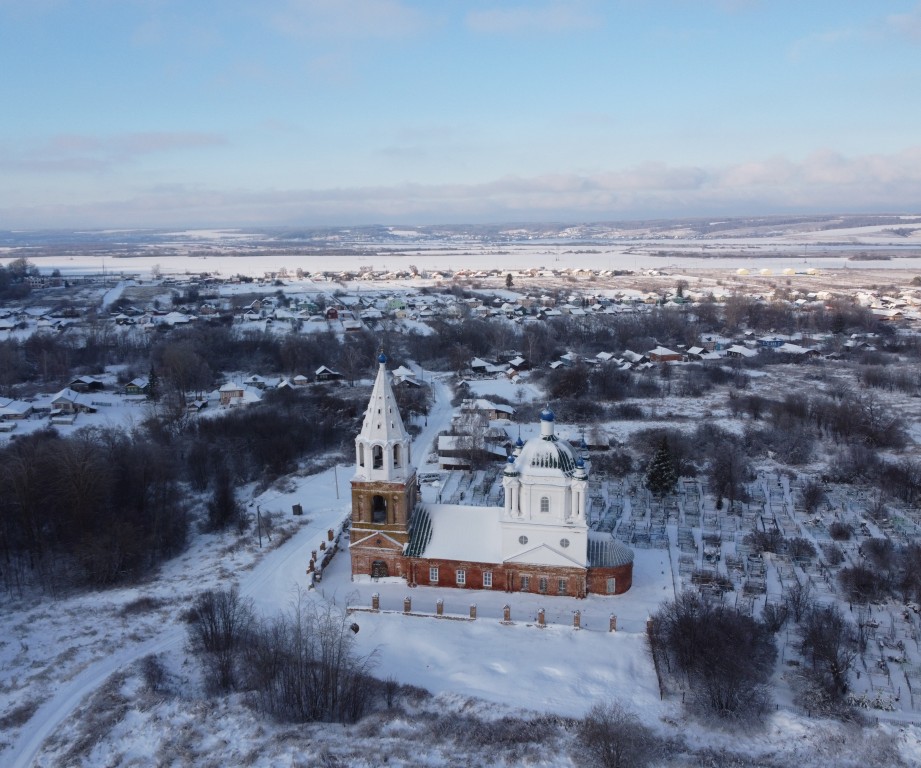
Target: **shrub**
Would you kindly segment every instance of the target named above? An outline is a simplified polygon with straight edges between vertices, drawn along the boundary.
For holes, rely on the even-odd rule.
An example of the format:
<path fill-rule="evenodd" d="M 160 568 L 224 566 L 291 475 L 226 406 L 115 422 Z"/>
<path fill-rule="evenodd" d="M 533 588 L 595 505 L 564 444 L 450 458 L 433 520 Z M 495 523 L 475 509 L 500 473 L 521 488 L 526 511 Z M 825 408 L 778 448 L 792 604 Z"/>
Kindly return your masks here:
<path fill-rule="evenodd" d="M 609 768 L 642 768 L 656 760 L 661 750 L 661 746 L 654 733 L 633 714 L 626 711 L 618 702 L 595 704 L 578 726 L 580 756 L 587 765 Z"/>
<path fill-rule="evenodd" d="M 239 665 L 245 641 L 250 637 L 255 621 L 251 600 L 241 598 L 236 586 L 228 590 L 203 592 L 193 605 L 189 613 L 188 639 L 191 650 L 199 656 L 205 669 L 206 681 L 212 689 L 225 691 L 235 688 L 239 680 Z"/>
<path fill-rule="evenodd" d="M 665 603 L 653 617 L 652 642 L 664 651 L 669 667 L 687 676 L 695 693 L 695 701 L 709 711 L 724 717 L 736 717 L 761 712 L 767 704 L 766 684 L 773 668 L 776 651 L 769 627 L 729 606 L 707 602 L 696 592 L 684 592 L 673 602 Z"/>
<path fill-rule="evenodd" d="M 792 558 L 800 560 L 805 559 L 810 559 L 815 556 L 817 551 L 813 543 L 807 539 L 799 537 L 794 537 L 785 541 L 785 547 L 786 551 Z"/>
<path fill-rule="evenodd" d="M 848 692 L 848 675 L 857 656 L 856 645 L 856 632 L 834 604 L 827 606 L 813 606 L 806 614 L 800 629 L 800 637 L 799 650 L 806 661 L 810 663 L 815 678 L 827 695 L 833 699 L 841 698 Z"/>
<path fill-rule="evenodd" d="M 834 541 L 846 541 L 850 539 L 853 532 L 852 527 L 839 521 L 834 521 L 829 527 L 829 534 Z"/>
<path fill-rule="evenodd" d="M 871 568 L 859 564 L 852 567 L 843 568 L 839 574 L 839 582 L 849 601 L 863 603 L 877 600 L 885 596 L 888 591 L 887 581 L 877 572 Z"/>
<path fill-rule="evenodd" d="M 840 548 L 831 543 L 822 544 L 822 552 L 825 559 L 829 566 L 836 566 L 841 564 L 844 560 L 844 556 Z"/>

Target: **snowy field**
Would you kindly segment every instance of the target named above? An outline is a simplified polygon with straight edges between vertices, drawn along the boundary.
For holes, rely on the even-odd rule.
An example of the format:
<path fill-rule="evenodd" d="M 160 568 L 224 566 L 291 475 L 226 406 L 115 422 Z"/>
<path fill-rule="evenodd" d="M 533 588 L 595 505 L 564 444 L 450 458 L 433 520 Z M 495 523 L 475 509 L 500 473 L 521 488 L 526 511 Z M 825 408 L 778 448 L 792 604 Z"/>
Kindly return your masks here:
<path fill-rule="evenodd" d="M 154 271 L 169 277 L 209 272 L 226 277 L 237 274 L 258 277 L 285 269 L 291 276 L 299 268 L 309 273 L 368 269 L 378 271 L 408 271 L 412 265 L 431 273 L 447 270 L 510 270 L 575 268 L 597 270 L 712 270 L 730 275 L 742 267 L 755 272 L 766 270 L 776 277 L 787 269 L 799 274 L 807 271 L 921 269 L 921 229 L 911 228 L 909 234 L 895 235 L 890 224 L 799 232 L 794 227 L 772 232 L 767 236 L 747 232 L 744 236 L 685 239 L 679 226 L 671 237 L 632 237 L 621 242 L 607 238 L 598 242 L 557 238 L 547 241 L 526 240 L 491 244 L 459 238 L 441 242 L 415 237 L 416 231 L 405 231 L 405 243 L 331 241 L 320 255 L 283 239 L 274 245 L 256 242 L 264 236 L 237 230 L 193 230 L 174 233 L 177 238 L 150 245 L 125 245 L 131 256 L 77 253 L 62 255 L 44 255 L 40 249 L 0 248 L 0 264 L 24 254 L 46 275 L 56 268 L 65 276 L 87 274 L 136 275 L 146 280 Z M 885 255 L 885 260 L 855 260 L 850 257 L 862 254 Z"/>

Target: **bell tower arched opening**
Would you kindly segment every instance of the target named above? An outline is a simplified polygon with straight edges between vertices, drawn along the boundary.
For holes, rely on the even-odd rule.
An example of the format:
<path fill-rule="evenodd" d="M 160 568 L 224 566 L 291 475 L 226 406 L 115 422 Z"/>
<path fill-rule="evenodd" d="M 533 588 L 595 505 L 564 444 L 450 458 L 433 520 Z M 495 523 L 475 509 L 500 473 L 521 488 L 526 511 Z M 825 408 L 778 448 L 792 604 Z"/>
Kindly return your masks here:
<path fill-rule="evenodd" d="M 371 516 L 371 522 L 375 524 L 387 524 L 387 501 L 382 495 L 375 495 L 372 497 Z"/>

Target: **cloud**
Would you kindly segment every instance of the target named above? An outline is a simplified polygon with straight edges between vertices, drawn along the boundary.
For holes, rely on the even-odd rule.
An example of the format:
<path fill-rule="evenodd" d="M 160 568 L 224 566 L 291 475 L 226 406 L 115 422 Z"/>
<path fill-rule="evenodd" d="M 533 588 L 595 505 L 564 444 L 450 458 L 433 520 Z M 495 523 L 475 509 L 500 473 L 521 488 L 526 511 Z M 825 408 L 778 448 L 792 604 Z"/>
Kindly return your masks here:
<path fill-rule="evenodd" d="M 431 22 L 427 15 L 399 0 L 287 0 L 280 11 L 272 15 L 271 22 L 276 29 L 289 36 L 329 41 L 344 40 L 396 39 L 414 36 L 428 28 Z"/>
<path fill-rule="evenodd" d="M 917 43 L 921 43 L 921 2 L 917 7 L 907 13 L 890 15 L 885 18 L 885 25 L 888 31 Z"/>
<path fill-rule="evenodd" d="M 0 168 L 23 172 L 39 172 L 94 173 L 107 171 L 119 165 L 130 163 L 143 156 L 179 150 L 208 148 L 223 145 L 227 139 L 217 134 L 189 132 L 139 132 L 106 137 L 75 134 L 60 134 L 42 142 L 18 148 L 0 146 Z"/>
<path fill-rule="evenodd" d="M 15 227 L 47 227 L 288 225 L 386 223 L 470 223 L 488 221 L 559 219 L 582 221 L 611 219 L 830 211 L 904 211 L 921 199 L 921 145 L 888 155 L 847 156 L 824 148 L 799 161 L 776 157 L 719 167 L 679 166 L 651 163 L 592 174 L 558 173 L 539 176 L 509 176 L 475 184 L 408 184 L 320 189 L 260 190 L 235 189 L 221 190 L 199 186 L 175 185 L 152 187 L 121 199 L 27 207 L 0 207 L 0 219 Z M 80 137 L 63 140 L 71 151 L 83 150 Z"/>
<path fill-rule="evenodd" d="M 515 7 L 495 8 L 467 13 L 465 24 L 471 31 L 481 34 L 495 34 L 502 35 L 515 34 L 556 33 L 593 28 L 602 25 L 602 18 L 594 9 L 592 3 L 576 0 L 556 0 L 542 4 L 530 3 L 523 3 Z"/>
<path fill-rule="evenodd" d="M 819 52 L 845 43 L 876 43 L 889 41 L 896 39 L 921 44 L 921 1 L 915 8 L 905 13 L 870 17 L 864 25 L 829 29 L 808 35 L 794 42 L 790 49 L 790 57 L 794 60 L 805 58 L 807 54 Z"/>

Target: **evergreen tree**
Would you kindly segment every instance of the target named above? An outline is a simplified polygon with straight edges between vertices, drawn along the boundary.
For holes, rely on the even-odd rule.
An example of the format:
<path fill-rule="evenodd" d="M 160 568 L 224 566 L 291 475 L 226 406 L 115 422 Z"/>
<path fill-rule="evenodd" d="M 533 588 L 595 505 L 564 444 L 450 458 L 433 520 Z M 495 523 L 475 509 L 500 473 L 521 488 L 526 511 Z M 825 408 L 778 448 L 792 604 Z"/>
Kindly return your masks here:
<path fill-rule="evenodd" d="M 661 498 L 674 491 L 678 481 L 678 475 L 672 454 L 668 445 L 667 438 L 663 437 L 659 446 L 648 467 L 644 480 L 644 486 L 657 497 Z"/>
<path fill-rule="evenodd" d="M 159 398 L 159 379 L 153 366 L 151 366 L 148 379 L 148 394 L 147 396 L 150 401 L 156 402 Z"/>

